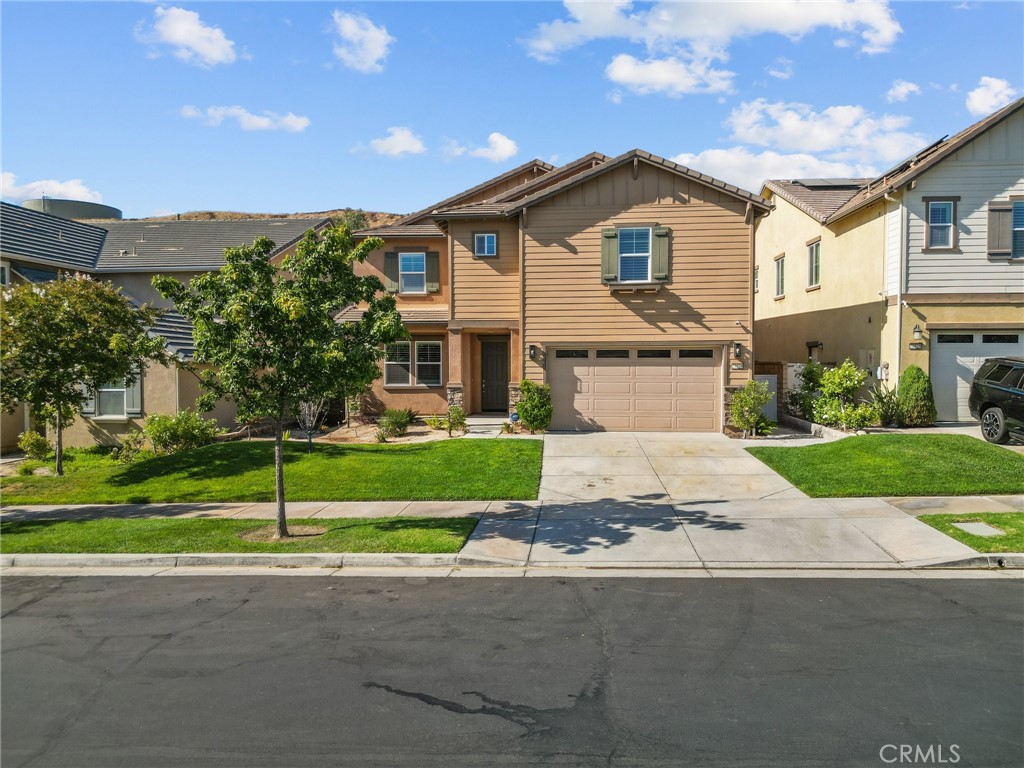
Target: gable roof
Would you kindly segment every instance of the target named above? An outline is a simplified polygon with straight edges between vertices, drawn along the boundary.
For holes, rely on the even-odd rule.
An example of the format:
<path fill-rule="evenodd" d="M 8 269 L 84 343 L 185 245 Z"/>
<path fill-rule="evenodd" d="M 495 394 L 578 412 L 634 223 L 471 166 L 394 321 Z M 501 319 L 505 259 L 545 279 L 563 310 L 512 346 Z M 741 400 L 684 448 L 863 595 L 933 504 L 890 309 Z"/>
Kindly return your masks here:
<path fill-rule="evenodd" d="M 1024 107 L 1024 96 L 1009 104 L 951 137 L 945 137 L 918 152 L 869 182 L 855 195 L 837 210 L 829 216 L 825 223 L 838 220 L 870 204 L 914 179 L 1014 113 Z"/>
<path fill-rule="evenodd" d="M 94 268 L 106 234 L 103 228 L 35 211 L 11 203 L 0 202 L 0 250 L 5 256 L 22 258 L 31 262 L 55 267 L 61 269 L 90 271 Z"/>
<path fill-rule="evenodd" d="M 551 185 L 578 173 L 606 162 L 611 158 L 599 152 L 591 152 L 571 162 L 555 168 L 547 173 L 537 178 L 490 199 L 494 203 L 514 201 L 523 197 L 532 192 Z"/>
<path fill-rule="evenodd" d="M 448 217 L 455 218 L 468 218 L 492 216 L 511 216 L 527 208 L 588 180 L 632 162 L 644 162 L 706 185 L 749 203 L 766 212 L 772 208 L 770 202 L 759 196 L 723 181 L 639 149 L 634 149 L 616 157 L 584 169 L 554 184 L 506 203 L 494 202 L 484 202 L 434 211 L 435 219 L 443 220 Z"/>
<path fill-rule="evenodd" d="M 148 332 L 152 336 L 158 335 L 164 339 L 166 349 L 172 354 L 184 360 L 193 360 L 195 355 L 195 344 L 193 334 L 193 324 L 174 309 L 164 309 Z"/>
<path fill-rule="evenodd" d="M 421 219 L 427 218 L 435 210 L 457 204 L 461 201 L 478 193 L 490 186 L 499 184 L 522 173 L 532 170 L 543 173 L 547 173 L 554 170 L 554 166 L 538 159 L 533 159 L 517 167 L 443 200 L 417 212 L 408 215 L 398 220 L 394 225 L 401 225 L 409 223 L 415 223 Z"/>
<path fill-rule="evenodd" d="M 239 220 L 201 220 L 167 221 L 138 220 L 106 221 L 101 225 L 108 232 L 95 267 L 97 271 L 113 272 L 128 271 L 207 271 L 219 269 L 224 263 L 224 249 L 248 244 L 260 236 L 268 237 L 276 244 L 274 256 L 296 243 L 310 228 L 319 229 L 331 223 L 328 219 L 243 219 Z"/>
<path fill-rule="evenodd" d="M 832 179 L 812 179 L 768 180 L 764 182 L 763 188 L 782 198 L 821 223 L 859 192 L 871 180 L 866 178 L 836 178 Z"/>

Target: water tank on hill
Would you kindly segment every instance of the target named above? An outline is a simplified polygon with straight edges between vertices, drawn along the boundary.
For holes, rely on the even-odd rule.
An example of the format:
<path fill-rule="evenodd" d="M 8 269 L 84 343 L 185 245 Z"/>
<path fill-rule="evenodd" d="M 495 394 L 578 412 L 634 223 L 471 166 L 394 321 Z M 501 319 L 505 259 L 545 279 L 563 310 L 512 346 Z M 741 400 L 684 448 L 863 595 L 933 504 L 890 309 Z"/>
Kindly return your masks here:
<path fill-rule="evenodd" d="M 21 204 L 24 208 L 68 219 L 114 219 L 118 220 L 122 218 L 122 211 L 114 207 L 92 202 L 74 200 L 58 199 L 45 197 L 38 199 L 26 200 Z"/>

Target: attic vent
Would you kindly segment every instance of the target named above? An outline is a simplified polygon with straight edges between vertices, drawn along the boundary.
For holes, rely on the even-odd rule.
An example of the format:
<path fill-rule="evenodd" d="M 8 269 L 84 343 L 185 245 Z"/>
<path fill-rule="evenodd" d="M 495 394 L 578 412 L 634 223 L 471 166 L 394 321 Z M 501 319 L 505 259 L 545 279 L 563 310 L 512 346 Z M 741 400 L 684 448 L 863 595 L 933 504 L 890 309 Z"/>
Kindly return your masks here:
<path fill-rule="evenodd" d="M 145 225 L 146 228 L 158 228 L 162 226 L 163 225 L 157 224 L 151 224 L 149 225 Z"/>
<path fill-rule="evenodd" d="M 284 226 L 286 222 L 270 222 L 269 221 L 268 226 Z"/>
<path fill-rule="evenodd" d="M 62 230 L 58 230 L 58 239 L 62 241 L 63 241 L 63 234 Z"/>
<path fill-rule="evenodd" d="M 165 247 L 160 249 L 163 251 L 167 252 L 171 252 L 180 251 L 184 249 L 181 247 Z"/>

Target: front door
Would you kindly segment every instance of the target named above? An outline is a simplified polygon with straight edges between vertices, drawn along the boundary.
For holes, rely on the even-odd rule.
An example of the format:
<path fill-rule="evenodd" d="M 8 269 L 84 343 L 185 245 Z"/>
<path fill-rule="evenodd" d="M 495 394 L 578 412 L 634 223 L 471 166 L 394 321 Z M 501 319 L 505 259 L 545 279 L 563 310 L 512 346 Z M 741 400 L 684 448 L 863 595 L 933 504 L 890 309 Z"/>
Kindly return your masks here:
<path fill-rule="evenodd" d="M 481 340 L 481 410 L 507 412 L 508 406 L 509 360 L 509 341 L 504 339 L 496 340 Z"/>

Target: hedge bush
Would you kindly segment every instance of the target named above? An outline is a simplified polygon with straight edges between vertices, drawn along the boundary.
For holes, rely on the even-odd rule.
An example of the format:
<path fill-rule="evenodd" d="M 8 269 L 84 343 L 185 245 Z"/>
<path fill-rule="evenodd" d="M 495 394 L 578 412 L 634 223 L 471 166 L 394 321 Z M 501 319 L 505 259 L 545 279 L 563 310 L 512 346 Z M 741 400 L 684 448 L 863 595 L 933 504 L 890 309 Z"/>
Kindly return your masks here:
<path fill-rule="evenodd" d="M 934 423 L 937 417 L 933 394 L 932 386 L 929 378 L 919 366 L 911 365 L 902 374 L 897 388 L 900 414 L 903 425 L 912 427 L 919 426 L 928 426 Z"/>

